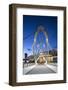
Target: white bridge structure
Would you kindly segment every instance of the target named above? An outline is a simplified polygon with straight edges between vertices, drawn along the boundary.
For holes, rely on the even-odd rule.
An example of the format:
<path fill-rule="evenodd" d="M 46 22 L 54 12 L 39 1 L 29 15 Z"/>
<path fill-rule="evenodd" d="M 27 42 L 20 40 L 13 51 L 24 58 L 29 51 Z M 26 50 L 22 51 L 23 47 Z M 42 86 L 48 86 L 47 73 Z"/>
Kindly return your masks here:
<path fill-rule="evenodd" d="M 34 40 L 32 46 L 32 53 L 33 53 L 30 57 L 29 55 L 29 61 L 30 61 L 29 63 L 27 62 L 22 65 L 24 66 L 23 69 L 24 67 L 23 72 L 24 75 L 31 74 L 43 74 L 52 73 L 56 73 L 57 71 L 57 63 L 54 63 L 54 60 L 58 61 L 57 60 L 57 54 L 54 55 L 50 53 L 50 49 L 52 51 L 53 50 L 49 43 L 48 36 L 48 35 L 45 29 L 42 25 L 41 25 L 37 27 L 37 31 L 33 34 L 36 34 L 34 36 Z M 26 60 L 28 58 L 25 58 L 25 60 L 28 61 L 28 60 Z M 40 35 L 41 32 L 43 35 Z M 33 64 L 32 62 L 33 60 Z"/>
<path fill-rule="evenodd" d="M 38 26 L 37 31 L 36 33 L 35 31 L 34 41 L 32 47 L 34 57 L 36 65 L 37 63 L 40 64 L 49 63 L 53 61 L 53 58 L 57 58 L 57 56 L 53 56 L 49 54 L 49 50 L 53 50 L 52 49 L 49 43 L 48 39 L 48 35 L 45 29 L 42 25 Z M 41 37 L 39 34 L 42 32 L 43 34 Z M 39 40 L 38 41 L 38 36 L 39 36 Z M 43 37 L 44 35 L 44 39 Z"/>

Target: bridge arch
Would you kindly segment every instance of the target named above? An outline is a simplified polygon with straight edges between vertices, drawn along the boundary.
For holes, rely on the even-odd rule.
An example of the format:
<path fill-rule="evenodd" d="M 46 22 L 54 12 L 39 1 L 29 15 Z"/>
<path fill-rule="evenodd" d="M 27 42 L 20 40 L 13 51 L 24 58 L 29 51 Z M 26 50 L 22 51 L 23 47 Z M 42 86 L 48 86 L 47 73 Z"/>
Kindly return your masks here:
<path fill-rule="evenodd" d="M 37 32 L 35 32 L 34 41 L 34 43 L 36 43 L 36 39 L 39 33 L 39 32 L 43 32 L 44 35 L 46 39 L 46 43 L 48 43 L 48 37 L 47 32 L 46 32 L 44 27 L 43 26 L 39 26 L 37 30 Z"/>
<path fill-rule="evenodd" d="M 38 26 L 37 31 L 38 32 L 35 32 L 33 45 L 32 46 L 34 58 L 37 64 L 37 58 L 39 57 L 37 57 L 35 52 L 33 51 L 35 50 L 34 46 L 35 46 L 37 41 L 37 37 L 40 32 L 44 32 L 43 33 L 46 39 L 46 44 L 48 47 L 48 37 L 47 32 L 46 32 L 44 27 L 42 25 Z"/>

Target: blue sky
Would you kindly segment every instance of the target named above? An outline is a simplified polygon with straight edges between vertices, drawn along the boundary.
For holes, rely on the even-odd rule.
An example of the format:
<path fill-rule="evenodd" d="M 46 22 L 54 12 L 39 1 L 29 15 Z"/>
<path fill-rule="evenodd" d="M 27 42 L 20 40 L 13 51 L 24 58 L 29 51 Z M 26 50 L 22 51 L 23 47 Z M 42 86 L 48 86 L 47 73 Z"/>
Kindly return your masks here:
<path fill-rule="evenodd" d="M 37 16 L 23 15 L 23 35 L 24 41 L 23 39 L 24 47 L 24 53 L 28 53 L 29 56 L 32 52 L 32 46 L 34 39 L 35 32 L 37 32 L 37 28 L 39 25 L 43 25 L 46 30 L 46 31 L 48 35 L 49 44 L 50 44 L 52 48 L 57 48 L 57 17 L 55 16 Z"/>

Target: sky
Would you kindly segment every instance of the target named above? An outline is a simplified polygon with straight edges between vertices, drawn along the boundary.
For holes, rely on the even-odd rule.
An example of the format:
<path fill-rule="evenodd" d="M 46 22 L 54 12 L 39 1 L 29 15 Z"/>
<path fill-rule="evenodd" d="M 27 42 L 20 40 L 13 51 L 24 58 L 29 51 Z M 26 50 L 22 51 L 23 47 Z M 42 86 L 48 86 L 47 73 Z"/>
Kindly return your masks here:
<path fill-rule="evenodd" d="M 46 32 L 47 32 L 48 36 L 49 43 L 52 48 L 57 48 L 57 17 L 55 16 L 36 16 L 32 15 L 34 16 L 28 15 L 23 15 L 23 39 L 24 49 L 24 53 L 28 53 L 29 56 L 32 52 L 32 45 L 34 41 L 35 32 L 37 32 L 37 27 L 41 25 L 44 27 Z M 39 33 L 37 37 L 42 37 L 41 36 L 41 32 L 40 35 Z M 38 42 L 38 38 L 37 39 Z"/>

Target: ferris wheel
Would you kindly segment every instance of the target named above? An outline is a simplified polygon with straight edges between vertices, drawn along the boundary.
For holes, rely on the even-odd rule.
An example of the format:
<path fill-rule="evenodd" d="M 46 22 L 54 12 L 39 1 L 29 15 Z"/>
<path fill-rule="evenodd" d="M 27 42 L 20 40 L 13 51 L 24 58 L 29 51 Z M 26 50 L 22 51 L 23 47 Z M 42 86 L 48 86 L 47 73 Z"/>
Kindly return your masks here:
<path fill-rule="evenodd" d="M 48 40 L 48 36 L 47 32 L 46 32 L 44 27 L 41 25 L 37 27 L 37 31 L 35 33 L 34 37 L 34 41 L 32 47 L 34 58 L 36 61 L 40 53 L 45 53 L 49 54 L 49 49 L 50 51 L 51 47 Z M 39 39 L 38 37 L 41 32 L 43 33 L 42 37 L 41 35 Z M 44 39 L 43 37 L 44 35 Z"/>

